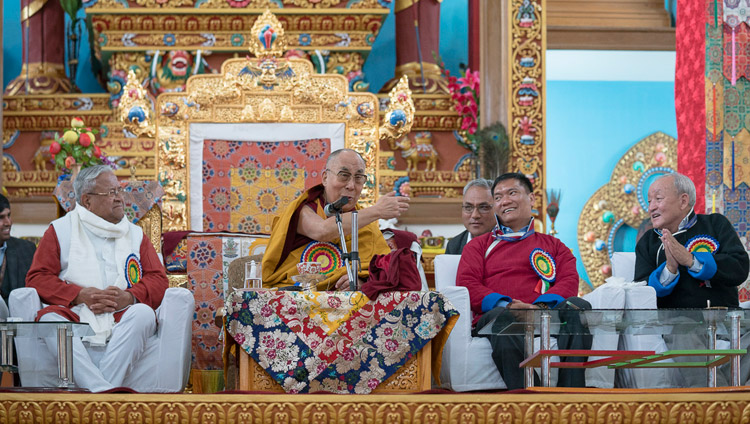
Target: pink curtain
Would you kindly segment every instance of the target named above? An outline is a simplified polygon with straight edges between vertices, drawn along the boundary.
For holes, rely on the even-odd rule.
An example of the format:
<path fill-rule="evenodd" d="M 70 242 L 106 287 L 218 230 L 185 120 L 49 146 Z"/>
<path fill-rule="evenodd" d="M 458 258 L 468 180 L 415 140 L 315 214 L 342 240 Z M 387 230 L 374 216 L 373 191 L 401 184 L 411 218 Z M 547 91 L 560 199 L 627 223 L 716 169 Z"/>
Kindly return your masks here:
<path fill-rule="evenodd" d="M 705 156 L 706 152 L 705 137 L 706 120 L 705 113 L 706 104 L 704 91 L 706 7 L 713 0 L 681 0 L 677 9 L 675 87 L 675 102 L 678 137 L 678 171 L 690 177 L 695 184 L 697 191 L 696 212 L 705 213 Z"/>

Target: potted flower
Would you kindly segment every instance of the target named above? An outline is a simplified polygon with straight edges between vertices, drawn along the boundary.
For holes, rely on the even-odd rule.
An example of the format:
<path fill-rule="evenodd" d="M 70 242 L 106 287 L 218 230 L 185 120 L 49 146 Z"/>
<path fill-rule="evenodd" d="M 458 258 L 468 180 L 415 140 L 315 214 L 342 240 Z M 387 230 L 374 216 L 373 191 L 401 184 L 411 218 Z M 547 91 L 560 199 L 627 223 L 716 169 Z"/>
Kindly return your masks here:
<path fill-rule="evenodd" d="M 98 130 L 86 127 L 82 119 L 77 117 L 71 120 L 71 127 L 63 131 L 62 135 L 55 133 L 55 139 L 49 147 L 50 154 L 53 156 L 56 169 L 61 170 L 68 174 L 72 174 L 74 178 L 80 169 L 93 165 L 104 164 L 112 165 L 111 163 L 102 152 L 99 146 L 95 145 L 95 136 L 98 132 Z"/>

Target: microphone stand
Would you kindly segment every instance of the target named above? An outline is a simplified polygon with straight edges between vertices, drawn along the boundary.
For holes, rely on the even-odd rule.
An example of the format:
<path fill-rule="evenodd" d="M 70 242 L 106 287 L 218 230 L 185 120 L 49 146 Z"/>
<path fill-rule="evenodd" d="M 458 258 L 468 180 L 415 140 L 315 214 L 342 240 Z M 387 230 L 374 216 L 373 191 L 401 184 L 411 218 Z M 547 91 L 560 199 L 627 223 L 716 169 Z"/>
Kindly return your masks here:
<path fill-rule="evenodd" d="M 352 229 L 351 233 L 352 251 L 348 254 L 341 218 L 339 211 L 335 211 L 335 219 L 338 229 L 340 237 L 342 251 L 343 253 L 342 257 L 344 261 L 349 279 L 350 291 L 356 291 L 358 283 L 357 277 L 360 270 L 360 262 L 358 254 L 358 215 L 356 210 L 352 210 L 351 215 Z"/>

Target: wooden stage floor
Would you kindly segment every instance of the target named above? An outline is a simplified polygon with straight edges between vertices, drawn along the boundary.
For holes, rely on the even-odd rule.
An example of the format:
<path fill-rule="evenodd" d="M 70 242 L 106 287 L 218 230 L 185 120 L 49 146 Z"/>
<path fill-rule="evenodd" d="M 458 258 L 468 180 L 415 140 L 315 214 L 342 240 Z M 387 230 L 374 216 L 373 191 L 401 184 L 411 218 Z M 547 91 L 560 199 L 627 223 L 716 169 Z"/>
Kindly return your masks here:
<path fill-rule="evenodd" d="M 52 393 L 0 392 L 0 422 L 21 423 L 326 423 L 346 424 L 367 423 L 528 423 L 746 423 L 750 422 L 750 386 L 736 388 L 655 390 L 601 389 L 537 389 L 517 392 L 479 393 L 440 393 L 361 395 L 282 394 L 232 393 L 212 394 Z"/>

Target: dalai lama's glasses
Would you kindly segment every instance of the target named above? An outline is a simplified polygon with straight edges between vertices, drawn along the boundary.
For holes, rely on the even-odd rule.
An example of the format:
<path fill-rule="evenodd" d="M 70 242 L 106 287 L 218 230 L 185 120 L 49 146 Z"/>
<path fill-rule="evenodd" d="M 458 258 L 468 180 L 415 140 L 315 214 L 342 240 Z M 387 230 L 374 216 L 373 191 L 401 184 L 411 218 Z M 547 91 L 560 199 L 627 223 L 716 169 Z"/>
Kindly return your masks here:
<path fill-rule="evenodd" d="M 123 191 L 123 187 L 117 187 L 119 188 L 112 189 L 107 192 L 95 192 L 87 193 L 87 194 L 103 196 L 114 197 L 118 195 L 121 195 Z"/>
<path fill-rule="evenodd" d="M 339 182 L 342 183 L 348 183 L 354 176 L 354 182 L 359 185 L 364 185 L 367 181 L 367 175 L 363 174 L 356 174 L 352 175 L 351 173 L 344 171 L 340 171 L 336 174 Z M 333 172 L 332 170 L 326 168 L 326 171 Z"/>

